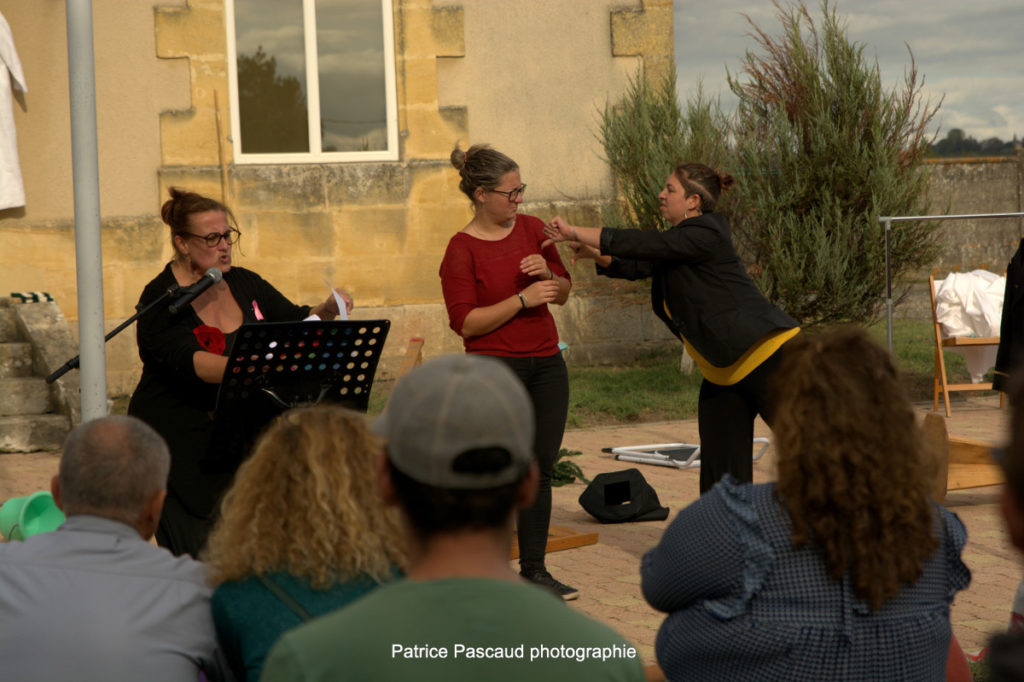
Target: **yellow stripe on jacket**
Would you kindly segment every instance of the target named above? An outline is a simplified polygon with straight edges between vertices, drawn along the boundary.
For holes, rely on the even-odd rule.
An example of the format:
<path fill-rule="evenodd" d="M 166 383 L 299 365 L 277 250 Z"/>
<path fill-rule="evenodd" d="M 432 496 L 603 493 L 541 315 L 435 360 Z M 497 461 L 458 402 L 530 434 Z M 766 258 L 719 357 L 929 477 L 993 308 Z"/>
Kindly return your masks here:
<path fill-rule="evenodd" d="M 685 349 L 695 362 L 705 379 L 714 384 L 726 386 L 735 384 L 743 379 L 773 354 L 787 341 L 797 335 L 800 331 L 799 327 L 775 330 L 762 337 L 747 350 L 736 362 L 726 367 L 716 367 L 709 362 L 684 338 Z"/>

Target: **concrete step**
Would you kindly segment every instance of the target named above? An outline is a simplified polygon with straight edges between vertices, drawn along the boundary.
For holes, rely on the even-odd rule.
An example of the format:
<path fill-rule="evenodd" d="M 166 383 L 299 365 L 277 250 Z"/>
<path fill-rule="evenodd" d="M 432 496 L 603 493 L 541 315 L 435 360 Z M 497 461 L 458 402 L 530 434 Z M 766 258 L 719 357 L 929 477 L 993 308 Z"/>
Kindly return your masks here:
<path fill-rule="evenodd" d="M 31 344 L 18 342 L 0 342 L 0 379 L 32 376 L 33 372 L 32 353 Z"/>
<path fill-rule="evenodd" d="M 35 377 L 17 377 L 0 379 L 0 416 L 45 414 L 51 411 L 50 390 L 44 379 Z"/>
<path fill-rule="evenodd" d="M 10 305 L 0 305 L 0 343 L 22 341 L 21 336 L 16 324 L 14 312 Z"/>
<path fill-rule="evenodd" d="M 45 415 L 0 416 L 0 452 L 33 452 L 45 450 L 60 450 L 69 430 L 68 418 L 62 415 L 45 414 Z"/>

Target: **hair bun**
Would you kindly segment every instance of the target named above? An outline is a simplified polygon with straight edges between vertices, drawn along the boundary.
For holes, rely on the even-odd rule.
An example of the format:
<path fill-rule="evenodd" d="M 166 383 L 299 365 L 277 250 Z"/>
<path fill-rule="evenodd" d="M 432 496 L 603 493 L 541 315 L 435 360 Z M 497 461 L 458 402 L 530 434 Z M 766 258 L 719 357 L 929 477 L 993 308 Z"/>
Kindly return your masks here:
<path fill-rule="evenodd" d="M 170 199 L 164 202 L 161 208 L 161 216 L 163 221 L 168 225 L 173 227 L 177 226 L 179 222 L 177 213 L 178 203 L 187 192 L 180 188 L 171 186 L 169 190 Z"/>
<path fill-rule="evenodd" d="M 725 173 L 717 173 L 718 177 L 721 187 L 722 191 L 726 191 L 735 184 L 735 179 L 731 174 Z"/>
<path fill-rule="evenodd" d="M 451 164 L 458 170 L 461 172 L 465 166 L 467 158 L 467 154 L 457 144 L 455 148 L 451 153 L 450 158 Z"/>

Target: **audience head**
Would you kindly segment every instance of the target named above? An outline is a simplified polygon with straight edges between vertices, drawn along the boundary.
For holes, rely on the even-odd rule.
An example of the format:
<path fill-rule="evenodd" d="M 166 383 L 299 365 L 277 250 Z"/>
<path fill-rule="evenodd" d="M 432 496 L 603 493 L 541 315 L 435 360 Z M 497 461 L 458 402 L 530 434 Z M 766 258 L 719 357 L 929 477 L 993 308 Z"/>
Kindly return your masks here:
<path fill-rule="evenodd" d="M 794 525 L 794 544 L 812 543 L 821 549 L 830 573 L 838 580 L 849 570 L 855 594 L 875 609 L 921 575 L 924 561 L 936 547 L 930 496 L 937 465 L 925 452 L 915 415 L 890 355 L 859 328 L 848 327 L 814 336 L 802 334 L 786 344 L 781 368 L 775 377 L 778 398 L 773 428 L 778 458 L 778 494 Z"/>
<path fill-rule="evenodd" d="M 476 205 L 479 200 L 477 189 L 492 190 L 497 188 L 506 174 L 519 169 L 518 165 L 509 157 L 485 144 L 472 145 L 467 151 L 461 150 L 457 144 L 450 156 L 450 162 L 459 171 L 460 177 L 459 189 Z"/>
<path fill-rule="evenodd" d="M 241 465 L 221 505 L 221 516 L 209 538 L 204 556 L 215 584 L 280 571 L 309 580 L 318 589 L 364 574 L 383 581 L 404 563 L 403 540 L 397 516 L 382 503 L 375 485 L 375 458 L 381 446 L 368 430 L 364 415 L 336 406 L 322 405 L 288 411 L 263 432 L 249 458 Z"/>
<path fill-rule="evenodd" d="M 171 198 L 164 202 L 161 209 L 162 220 L 170 229 L 171 243 L 177 260 L 187 259 L 188 234 L 194 234 L 193 216 L 213 211 L 223 213 L 228 226 L 237 232 L 237 222 L 231 210 L 218 200 L 176 187 L 170 187 L 169 192 Z"/>
<path fill-rule="evenodd" d="M 386 439 L 387 477 L 393 485 L 394 497 L 415 535 L 422 541 L 443 533 L 465 530 L 497 530 L 506 527 L 517 507 L 528 506 L 536 492 L 536 471 L 533 454 L 534 424 L 532 403 L 519 379 L 500 361 L 480 355 L 454 355 L 437 358 L 418 367 L 399 380 L 382 415 L 374 422 L 373 430 Z"/>
<path fill-rule="evenodd" d="M 72 430 L 65 442 L 58 472 L 52 483 L 54 498 L 67 516 L 82 514 L 94 515 L 122 522 L 135 527 L 146 540 L 154 533 L 162 508 L 170 465 L 170 456 L 166 443 L 159 434 L 138 418 L 124 416 L 111 416 L 86 422 Z"/>
<path fill-rule="evenodd" d="M 696 193 L 700 198 L 700 210 L 706 213 L 714 211 L 722 192 L 730 188 L 736 182 L 730 174 L 722 174 L 706 165 L 701 163 L 690 162 L 677 164 L 674 169 L 673 173 L 685 190 L 685 195 L 689 196 Z"/>

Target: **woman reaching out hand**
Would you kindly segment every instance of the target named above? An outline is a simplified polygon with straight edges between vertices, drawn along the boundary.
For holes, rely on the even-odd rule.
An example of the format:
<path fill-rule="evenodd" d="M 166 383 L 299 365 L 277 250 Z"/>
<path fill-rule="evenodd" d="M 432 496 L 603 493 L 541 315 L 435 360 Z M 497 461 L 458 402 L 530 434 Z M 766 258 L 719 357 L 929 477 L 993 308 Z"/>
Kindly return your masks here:
<path fill-rule="evenodd" d="M 753 423 L 758 413 L 771 426 L 774 413 L 774 393 L 770 385 L 783 344 L 800 331 L 797 322 L 766 300 L 749 276 L 732 245 L 727 220 L 714 210 L 720 194 L 734 183 L 734 179 L 698 162 L 677 164 L 659 195 L 662 214 L 675 226 L 663 232 L 573 226 L 558 216 L 544 229 L 551 242 L 571 241 L 577 259 L 593 258 L 601 275 L 632 280 L 652 278 L 651 296 L 653 311 L 683 343 L 704 377 L 699 396 L 698 412 L 701 453 L 700 492 L 705 493 L 727 472 L 743 483 L 753 480 L 752 451 Z"/>

